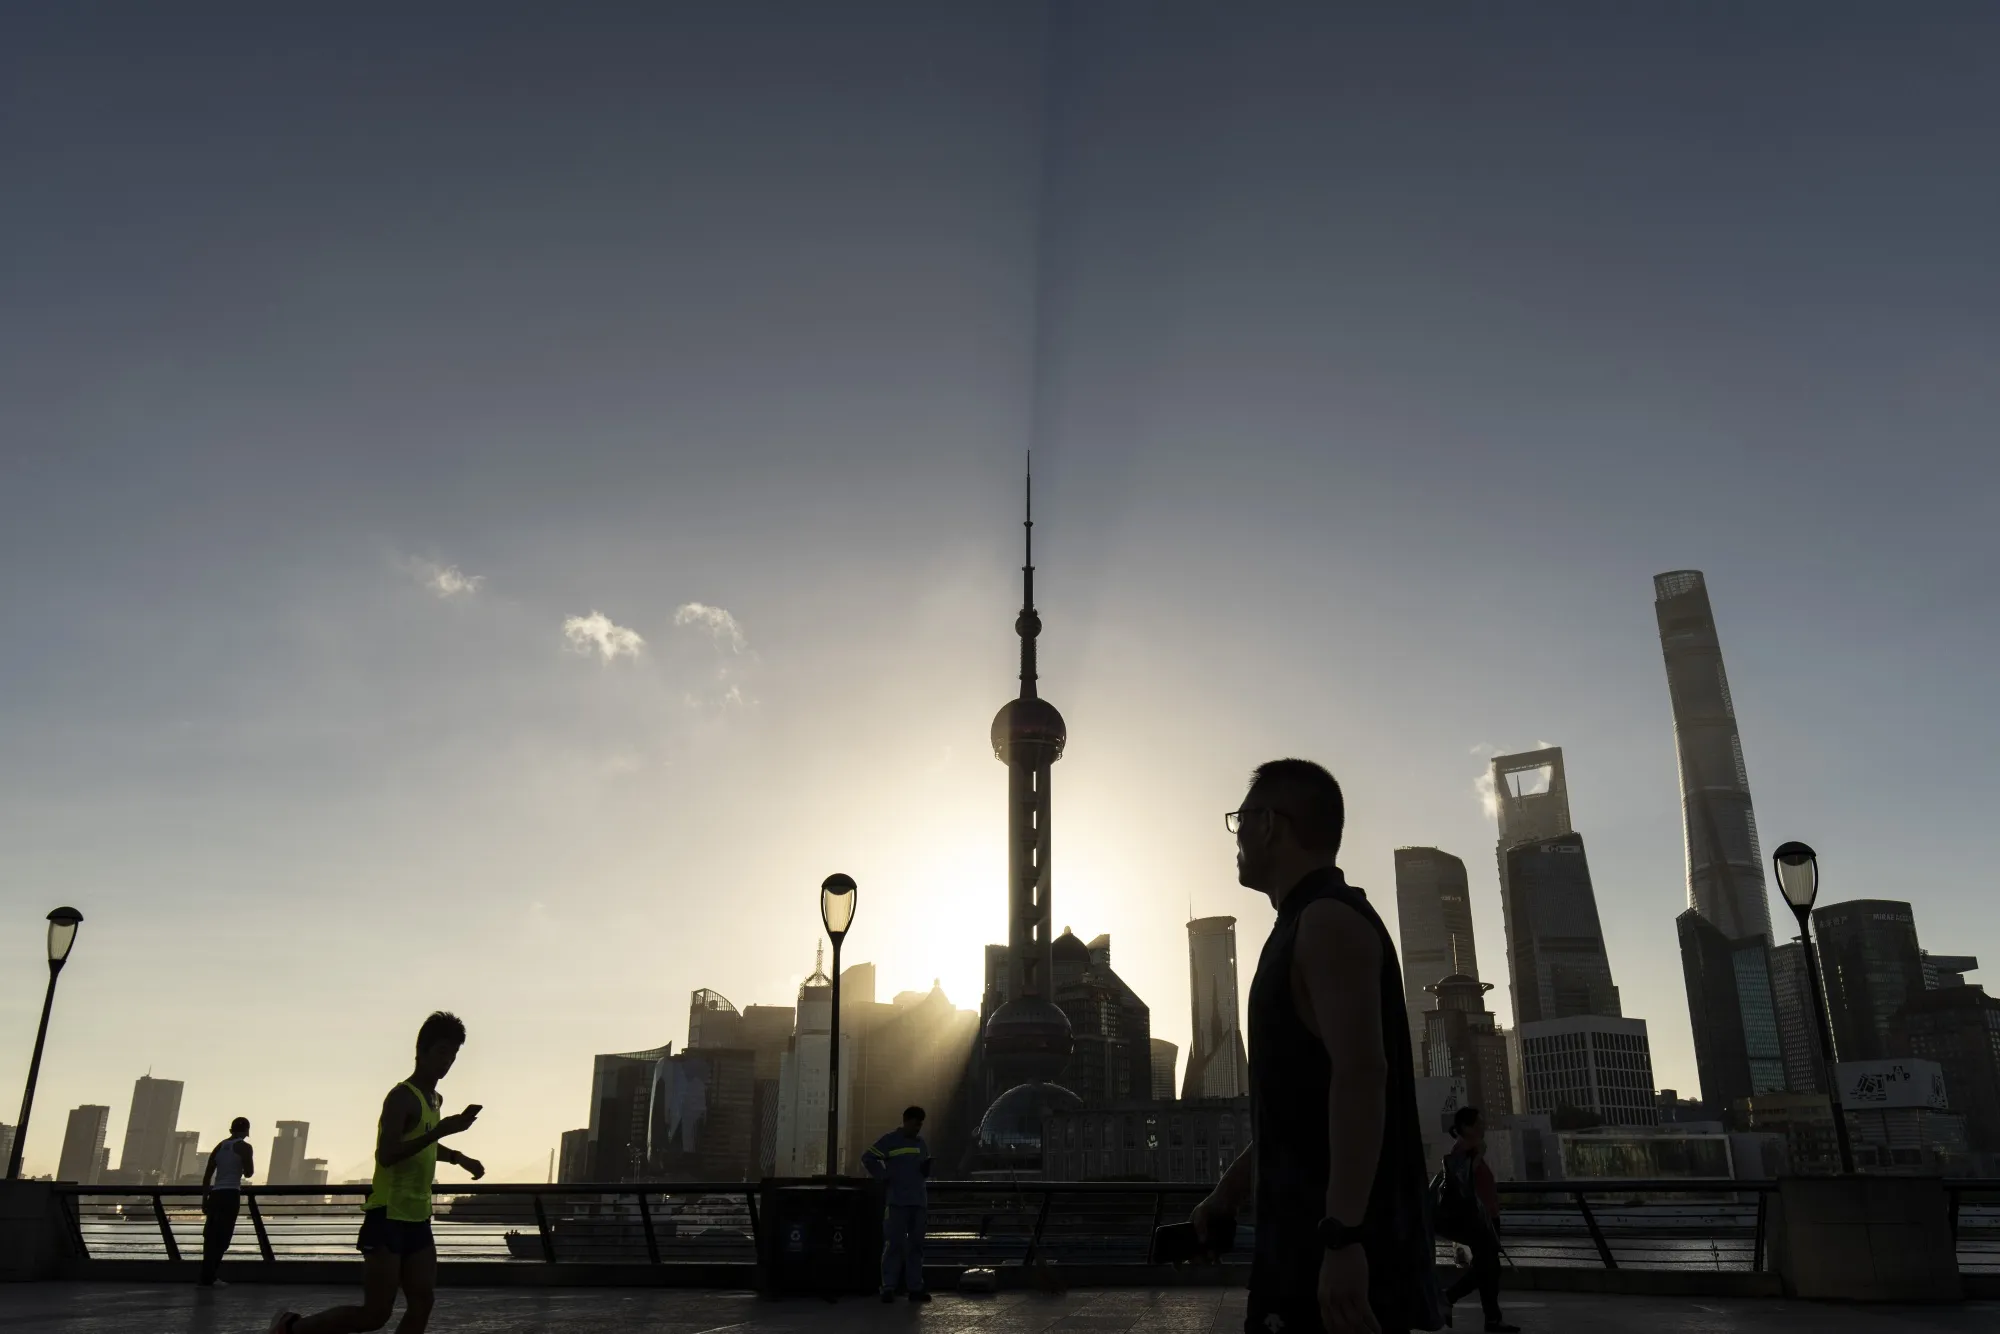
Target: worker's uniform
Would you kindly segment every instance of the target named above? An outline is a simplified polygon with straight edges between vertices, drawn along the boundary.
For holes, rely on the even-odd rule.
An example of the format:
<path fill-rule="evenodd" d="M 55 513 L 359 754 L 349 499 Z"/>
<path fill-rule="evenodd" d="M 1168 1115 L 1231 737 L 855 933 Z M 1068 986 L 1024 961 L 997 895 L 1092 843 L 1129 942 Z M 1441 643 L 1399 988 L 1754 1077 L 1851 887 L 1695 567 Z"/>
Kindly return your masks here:
<path fill-rule="evenodd" d="M 886 1182 L 882 1290 L 888 1294 L 903 1285 L 912 1294 L 924 1291 L 923 1256 L 927 1206 L 927 1181 L 932 1162 L 924 1137 L 908 1135 L 899 1127 L 884 1134 L 863 1154 L 863 1164 L 871 1176 Z"/>

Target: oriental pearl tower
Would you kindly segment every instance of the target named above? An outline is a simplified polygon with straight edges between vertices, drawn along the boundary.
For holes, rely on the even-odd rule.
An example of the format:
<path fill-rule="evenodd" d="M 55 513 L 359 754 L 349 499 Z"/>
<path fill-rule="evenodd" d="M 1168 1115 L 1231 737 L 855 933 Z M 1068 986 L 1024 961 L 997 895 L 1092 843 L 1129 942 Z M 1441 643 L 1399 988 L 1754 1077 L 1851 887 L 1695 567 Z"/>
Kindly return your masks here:
<path fill-rule="evenodd" d="M 1020 694 L 1000 708 L 990 730 L 995 757 L 1008 766 L 1008 966 L 1006 1000 L 989 1016 L 982 1040 L 987 1067 L 1006 1089 L 987 1110 L 980 1124 L 973 1154 L 973 1171 L 1031 1174 L 1040 1172 L 1042 1118 L 1048 1111 L 1072 1110 L 1082 1104 L 1077 1095 L 1053 1082 L 1066 1067 L 1073 1049 L 1070 1021 L 1053 999 L 1051 868 L 1051 768 L 1064 752 L 1067 728 L 1059 711 L 1037 693 L 1036 643 L 1042 627 L 1034 603 L 1032 476 L 1030 469 L 1025 523 L 1024 603 L 1015 623 L 1020 642 Z"/>

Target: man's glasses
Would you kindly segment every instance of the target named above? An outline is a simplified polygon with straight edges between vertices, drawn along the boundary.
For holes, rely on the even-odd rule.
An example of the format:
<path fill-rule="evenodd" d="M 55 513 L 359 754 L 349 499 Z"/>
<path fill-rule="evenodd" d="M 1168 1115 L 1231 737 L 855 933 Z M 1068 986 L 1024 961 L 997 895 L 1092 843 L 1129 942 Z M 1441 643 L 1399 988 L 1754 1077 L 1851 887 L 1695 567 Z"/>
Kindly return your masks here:
<path fill-rule="evenodd" d="M 1275 817 L 1282 814 L 1269 808 L 1245 807 L 1224 814 L 1225 828 L 1229 833 L 1236 834 L 1240 832 L 1245 822 L 1245 817 L 1260 815 Z"/>

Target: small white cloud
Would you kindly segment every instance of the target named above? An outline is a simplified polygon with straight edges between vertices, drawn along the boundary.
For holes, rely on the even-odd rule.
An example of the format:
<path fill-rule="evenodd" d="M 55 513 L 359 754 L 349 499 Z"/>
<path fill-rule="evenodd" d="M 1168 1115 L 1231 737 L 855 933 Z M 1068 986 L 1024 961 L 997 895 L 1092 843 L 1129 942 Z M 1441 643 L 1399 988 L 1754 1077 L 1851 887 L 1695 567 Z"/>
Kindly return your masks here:
<path fill-rule="evenodd" d="M 1498 749 L 1489 743 L 1481 742 L 1469 747 L 1468 754 L 1474 756 L 1487 756 L 1497 754 Z"/>
<path fill-rule="evenodd" d="M 1481 802 L 1485 815 L 1490 819 L 1497 819 L 1499 806 L 1494 779 L 1490 768 L 1476 777 L 1473 787 Z"/>
<path fill-rule="evenodd" d="M 456 565 L 443 565 L 433 561 L 418 559 L 410 559 L 402 562 L 409 573 L 427 591 L 444 600 L 467 597 L 477 593 L 485 580 L 484 575 L 469 575 Z"/>
<path fill-rule="evenodd" d="M 747 640 L 739 624 L 730 612 L 723 608 L 698 602 L 690 602 L 678 607 L 673 622 L 678 627 L 696 626 L 708 632 L 718 645 L 725 646 L 733 653 L 741 653 L 747 648 Z"/>
<path fill-rule="evenodd" d="M 593 610 L 586 616 L 571 616 L 564 621 L 563 632 L 573 651 L 587 655 L 595 653 L 603 662 L 610 663 L 620 657 L 638 658 L 644 646 L 645 640 L 635 631 L 616 624 L 601 612 Z"/>

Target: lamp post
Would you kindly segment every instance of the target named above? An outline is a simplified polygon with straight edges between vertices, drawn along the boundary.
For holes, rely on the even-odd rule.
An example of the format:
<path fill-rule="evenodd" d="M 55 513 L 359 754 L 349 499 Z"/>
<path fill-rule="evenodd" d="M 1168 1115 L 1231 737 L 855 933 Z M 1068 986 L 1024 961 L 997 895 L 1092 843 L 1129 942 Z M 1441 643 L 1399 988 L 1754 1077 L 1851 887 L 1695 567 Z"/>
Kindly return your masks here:
<path fill-rule="evenodd" d="M 83 916 L 73 907 L 59 907 L 48 914 L 47 954 L 49 969 L 49 980 L 7 1171 L 7 1179 L 14 1180 L 20 1177 L 29 1122 L 57 980 L 70 952 Z"/>
<path fill-rule="evenodd" d="M 821 888 L 822 919 L 833 949 L 829 1043 L 829 1078 L 826 1170 L 830 1186 L 837 1178 L 839 1092 L 840 961 L 842 941 L 850 928 L 856 911 L 857 884 L 850 876 L 836 872 L 825 879 Z"/>
<path fill-rule="evenodd" d="M 1842 1173 L 1851 1175 L 1855 1171 L 1850 1141 L 1839 1090 L 1835 1052 L 1809 918 L 1818 890 L 1817 856 L 1811 846 L 1790 840 L 1774 850 L 1773 861 L 1780 889 L 1798 921 L 1823 1060 L 1826 1069 L 1830 1102 L 1838 1144 Z"/>

